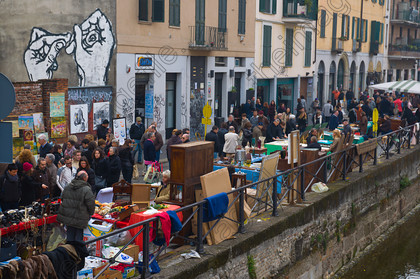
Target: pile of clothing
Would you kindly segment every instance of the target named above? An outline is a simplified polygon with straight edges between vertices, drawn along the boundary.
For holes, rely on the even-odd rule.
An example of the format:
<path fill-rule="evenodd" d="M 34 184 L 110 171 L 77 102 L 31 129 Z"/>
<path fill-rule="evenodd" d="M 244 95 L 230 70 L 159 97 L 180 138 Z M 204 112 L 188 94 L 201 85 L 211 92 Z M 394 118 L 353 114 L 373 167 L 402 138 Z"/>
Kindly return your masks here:
<path fill-rule="evenodd" d="M 85 264 L 85 259 L 88 255 L 88 252 L 84 243 L 78 242 L 67 242 L 67 244 L 58 247 L 50 252 L 45 252 L 44 254 L 31 257 L 25 260 L 17 261 L 12 261 L 6 265 L 0 267 L 0 278 L 9 279 L 39 279 L 44 278 L 53 279 L 58 278 L 63 279 L 70 278 L 76 278 L 77 272 L 83 268 Z"/>

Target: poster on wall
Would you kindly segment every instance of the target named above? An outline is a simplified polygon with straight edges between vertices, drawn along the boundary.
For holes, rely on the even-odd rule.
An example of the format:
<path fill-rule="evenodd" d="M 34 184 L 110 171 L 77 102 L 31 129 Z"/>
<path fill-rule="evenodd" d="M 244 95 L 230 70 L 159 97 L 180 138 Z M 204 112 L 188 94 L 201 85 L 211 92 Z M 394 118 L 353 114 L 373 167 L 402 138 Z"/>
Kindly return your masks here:
<path fill-rule="evenodd" d="M 153 110 L 154 106 L 153 101 L 153 94 L 154 96 L 153 90 L 146 90 L 145 93 L 145 118 L 153 119 Z"/>
<path fill-rule="evenodd" d="M 43 113 L 36 113 L 34 114 L 33 115 L 34 129 L 35 133 L 41 133 L 45 132 L 45 128 L 43 118 Z"/>
<path fill-rule="evenodd" d="M 50 93 L 50 117 L 64 117 L 65 115 L 65 97 L 64 93 Z"/>
<path fill-rule="evenodd" d="M 25 142 L 28 141 L 32 141 L 34 140 L 33 136 L 34 138 L 34 134 L 33 130 L 24 130 L 23 134 L 23 138 Z"/>
<path fill-rule="evenodd" d="M 13 138 L 13 157 L 16 158 L 24 148 L 24 142 L 23 138 L 17 137 L 19 138 Z"/>
<path fill-rule="evenodd" d="M 116 118 L 118 119 L 113 119 L 113 127 L 114 137 L 118 140 L 119 140 L 120 145 L 124 144 L 124 142 L 127 136 L 126 133 L 126 118 Z"/>
<path fill-rule="evenodd" d="M 15 138 L 20 136 L 19 133 L 19 124 L 18 120 L 14 120 L 10 121 L 5 121 L 8 122 L 12 123 L 12 137 Z"/>
<path fill-rule="evenodd" d="M 19 125 L 19 129 L 28 130 L 32 130 L 33 128 L 33 116 L 19 116 L 18 119 Z"/>
<path fill-rule="evenodd" d="M 77 105 L 71 105 L 70 108 L 70 133 L 72 134 L 83 133 L 88 132 L 88 105 L 86 104 L 79 104 Z"/>
<path fill-rule="evenodd" d="M 62 138 L 67 136 L 66 133 L 66 121 L 65 117 L 54 117 L 56 118 L 51 118 L 51 137 L 54 138 Z"/>
<path fill-rule="evenodd" d="M 96 130 L 98 125 L 101 125 L 103 120 L 107 119 L 109 122 L 110 118 L 110 103 L 108 102 L 102 102 L 98 103 L 93 103 L 93 129 Z"/>

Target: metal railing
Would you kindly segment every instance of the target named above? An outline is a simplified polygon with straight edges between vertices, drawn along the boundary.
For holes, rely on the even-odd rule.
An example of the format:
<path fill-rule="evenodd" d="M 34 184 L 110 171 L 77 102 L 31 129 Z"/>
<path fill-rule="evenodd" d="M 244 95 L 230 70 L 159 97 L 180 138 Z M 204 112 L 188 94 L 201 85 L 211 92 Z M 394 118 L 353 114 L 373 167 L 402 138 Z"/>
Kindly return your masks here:
<path fill-rule="evenodd" d="M 190 26 L 190 35 L 189 48 L 194 49 L 207 50 L 205 49 L 212 50 L 225 50 L 228 48 L 227 33 L 227 29 L 222 29 L 217 27 L 213 27 L 201 25 L 194 26 Z"/>
<path fill-rule="evenodd" d="M 414 124 L 372 139 L 359 145 L 348 143 L 344 149 L 288 170 L 280 172 L 275 176 L 234 189 L 227 194 L 232 197 L 227 208 L 238 205 L 239 211 L 237 220 L 224 216 L 215 221 L 207 232 L 203 235 L 203 212 L 206 201 L 200 201 L 173 211 L 183 213 L 184 219 L 182 224 L 183 228 L 192 221 L 193 216 L 197 215 L 196 230 L 196 237 L 192 239 L 184 237 L 178 233 L 172 234 L 170 242 L 177 238 L 183 239 L 195 245 L 195 250 L 199 253 L 203 253 L 206 237 L 222 219 L 227 219 L 238 224 L 238 233 L 244 233 L 246 225 L 245 212 L 245 201 L 254 201 L 249 218 L 253 218 L 262 212 L 271 212 L 271 216 L 278 216 L 278 210 L 282 202 L 286 200 L 291 193 L 295 192 L 298 200 L 305 201 L 305 195 L 311 185 L 316 181 L 328 183 L 341 179 L 346 181 L 348 173 L 355 169 L 359 168 L 359 172 L 363 172 L 363 167 L 369 159 L 373 159 L 372 165 L 376 165 L 378 156 L 384 156 L 387 160 L 391 155 L 391 151 L 399 154 L 403 148 L 410 148 L 411 141 L 414 136 L 418 145 L 420 133 Z M 116 235 L 131 229 L 141 228 L 119 252 L 110 259 L 108 263 L 95 278 L 96 278 L 112 264 L 117 262 L 116 258 L 142 233 L 143 255 L 142 264 L 136 263 L 136 267 L 142 266 L 141 273 L 141 278 L 148 278 L 150 275 L 148 266 L 167 248 L 166 242 L 155 251 L 151 253 L 149 242 L 149 231 L 155 229 L 151 224 L 160 218 L 156 216 L 149 219 L 111 232 L 105 235 L 85 241 L 87 245 Z M 371 144 L 374 143 L 375 148 L 365 153 L 357 150 L 363 144 Z M 257 195 L 251 195 L 246 192 L 251 189 L 256 189 Z M 309 182 L 304 182 L 307 175 L 311 178 Z M 281 183 L 281 193 L 278 192 L 278 183 Z M 318 166 L 314 169 L 310 170 L 311 166 Z M 351 136 L 349 140 L 354 140 Z M 154 256 L 149 257 L 150 253 Z"/>
<path fill-rule="evenodd" d="M 411 11 L 409 10 L 399 10 L 392 19 L 395 20 L 401 20 L 416 23 L 420 23 L 420 21 L 419 12 L 416 10 Z"/>

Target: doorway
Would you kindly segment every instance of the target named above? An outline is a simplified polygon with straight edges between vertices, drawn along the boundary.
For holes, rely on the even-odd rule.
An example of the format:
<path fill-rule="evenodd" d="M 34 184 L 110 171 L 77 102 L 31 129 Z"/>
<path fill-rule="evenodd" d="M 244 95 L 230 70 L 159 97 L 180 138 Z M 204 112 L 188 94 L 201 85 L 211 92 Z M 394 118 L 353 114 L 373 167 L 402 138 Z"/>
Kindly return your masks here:
<path fill-rule="evenodd" d="M 147 87 L 147 85 L 149 81 L 149 74 L 136 74 L 135 77 L 135 117 L 139 116 L 143 118 L 141 119 L 145 119 L 145 95 Z"/>
<path fill-rule="evenodd" d="M 214 111 L 215 109 L 214 116 L 217 117 L 222 117 L 222 102 L 223 78 L 223 73 L 216 73 L 215 76 L 215 98 Z"/>
<path fill-rule="evenodd" d="M 169 139 L 172 135 L 172 130 L 176 128 L 176 84 L 177 74 L 166 74 L 166 94 L 165 117 L 166 139 Z"/>

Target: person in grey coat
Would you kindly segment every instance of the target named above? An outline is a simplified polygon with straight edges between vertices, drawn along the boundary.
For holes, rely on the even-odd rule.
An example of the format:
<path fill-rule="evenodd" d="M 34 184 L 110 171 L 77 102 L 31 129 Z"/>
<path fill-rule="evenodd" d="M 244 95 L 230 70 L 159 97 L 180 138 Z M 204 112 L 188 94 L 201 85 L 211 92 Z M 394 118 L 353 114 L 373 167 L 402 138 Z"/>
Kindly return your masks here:
<path fill-rule="evenodd" d="M 76 241 L 83 242 L 83 231 L 87 226 L 91 216 L 94 214 L 95 206 L 95 198 L 90 186 L 88 183 L 88 175 L 86 171 L 81 171 L 77 173 L 76 178 L 68 185 L 64 188 L 62 195 L 62 202 L 60 206 L 57 218 L 57 221 L 67 226 L 67 241 Z"/>

